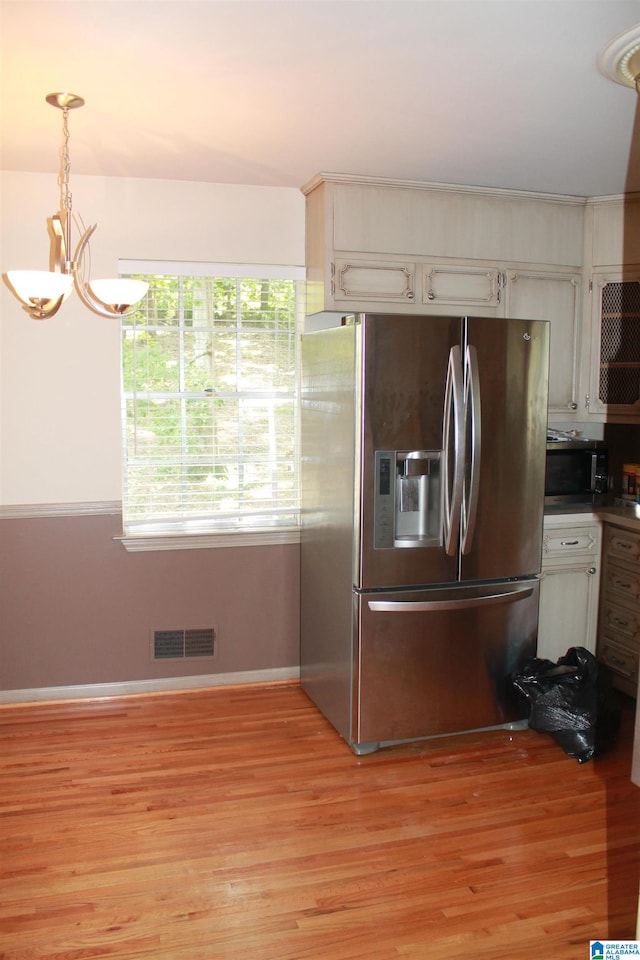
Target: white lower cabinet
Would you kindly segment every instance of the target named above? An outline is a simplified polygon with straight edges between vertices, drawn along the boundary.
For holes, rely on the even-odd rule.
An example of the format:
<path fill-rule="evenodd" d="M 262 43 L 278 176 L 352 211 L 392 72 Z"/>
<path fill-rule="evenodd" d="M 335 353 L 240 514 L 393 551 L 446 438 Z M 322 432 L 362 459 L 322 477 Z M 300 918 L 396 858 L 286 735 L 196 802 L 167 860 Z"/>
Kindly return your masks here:
<path fill-rule="evenodd" d="M 538 657 L 556 662 L 570 647 L 581 646 L 596 654 L 601 544 L 601 523 L 590 516 L 559 515 L 545 517 L 543 542 L 538 637 Z"/>

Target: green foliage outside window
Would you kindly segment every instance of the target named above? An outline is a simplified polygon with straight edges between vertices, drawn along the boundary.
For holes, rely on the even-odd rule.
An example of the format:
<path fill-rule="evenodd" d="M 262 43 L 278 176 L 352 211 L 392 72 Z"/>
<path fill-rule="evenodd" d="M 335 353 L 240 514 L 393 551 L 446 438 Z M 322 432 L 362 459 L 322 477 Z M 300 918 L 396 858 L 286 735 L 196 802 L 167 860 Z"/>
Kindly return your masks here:
<path fill-rule="evenodd" d="M 267 526 L 277 523 L 295 524 L 297 516 L 296 426 L 297 359 L 296 282 L 290 280 L 163 276 L 145 276 L 151 287 L 136 311 L 122 322 L 123 415 L 125 436 L 125 524 L 163 522 L 212 522 L 221 526 Z"/>

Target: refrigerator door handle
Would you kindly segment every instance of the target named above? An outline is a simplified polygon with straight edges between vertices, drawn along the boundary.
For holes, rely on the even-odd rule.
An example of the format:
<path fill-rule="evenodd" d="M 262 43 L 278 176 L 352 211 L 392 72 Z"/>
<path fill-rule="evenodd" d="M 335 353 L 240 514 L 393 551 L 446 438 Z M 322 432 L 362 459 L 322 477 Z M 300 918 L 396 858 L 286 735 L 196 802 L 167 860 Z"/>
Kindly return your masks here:
<path fill-rule="evenodd" d="M 464 402 L 464 384 L 460 345 L 455 345 L 450 349 L 445 390 L 443 422 L 443 482 L 444 496 L 443 511 L 444 545 L 447 556 L 455 556 L 457 552 L 461 510 L 464 490 L 464 451 L 465 429 Z M 449 473 L 453 461 L 453 476 Z"/>
<path fill-rule="evenodd" d="M 462 519 L 463 529 L 461 550 L 464 556 L 471 551 L 475 529 L 477 512 L 480 477 L 481 451 L 481 402 L 479 372 L 476 347 L 468 344 L 466 354 L 466 379 L 465 400 L 467 412 L 470 422 L 470 451 L 471 463 L 469 481 L 468 498 L 465 491 L 463 499 Z"/>
<path fill-rule="evenodd" d="M 411 612 L 439 612 L 507 603 L 512 603 L 530 596 L 533 591 L 533 585 L 525 584 L 516 587 L 509 591 L 468 598 L 427 601 L 369 600 L 368 606 L 371 611 L 396 613 Z"/>

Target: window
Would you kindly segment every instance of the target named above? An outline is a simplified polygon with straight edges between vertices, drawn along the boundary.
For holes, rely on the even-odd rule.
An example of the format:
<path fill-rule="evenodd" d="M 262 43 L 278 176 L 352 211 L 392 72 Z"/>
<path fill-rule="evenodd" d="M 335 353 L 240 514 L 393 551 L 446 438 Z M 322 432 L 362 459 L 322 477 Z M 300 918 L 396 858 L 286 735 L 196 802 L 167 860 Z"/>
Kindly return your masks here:
<path fill-rule="evenodd" d="M 298 321 L 301 300 L 296 271 L 253 268 L 254 276 L 232 276 L 197 265 L 198 273 L 126 271 L 149 282 L 149 292 L 131 315 L 122 319 L 124 478 L 123 516 L 125 538 L 189 538 L 194 546 L 194 534 L 231 533 L 233 542 L 253 542 L 251 534 L 289 530 L 298 527 L 297 409 L 298 377 Z M 239 540 L 242 531 L 250 535 Z"/>

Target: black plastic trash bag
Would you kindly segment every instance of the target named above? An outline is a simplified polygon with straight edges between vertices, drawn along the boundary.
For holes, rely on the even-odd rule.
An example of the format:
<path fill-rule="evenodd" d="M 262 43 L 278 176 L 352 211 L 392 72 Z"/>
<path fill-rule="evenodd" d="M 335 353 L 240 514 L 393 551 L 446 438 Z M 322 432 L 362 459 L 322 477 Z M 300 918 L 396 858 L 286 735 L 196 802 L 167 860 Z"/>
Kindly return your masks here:
<path fill-rule="evenodd" d="M 620 725 L 620 711 L 607 675 L 600 667 L 595 657 L 585 647 L 572 647 L 555 664 L 548 660 L 533 658 L 526 663 L 522 671 L 511 676 L 513 684 L 526 697 L 530 704 L 529 727 L 541 733 L 550 734 L 567 755 L 583 763 L 604 750 L 616 736 Z"/>

